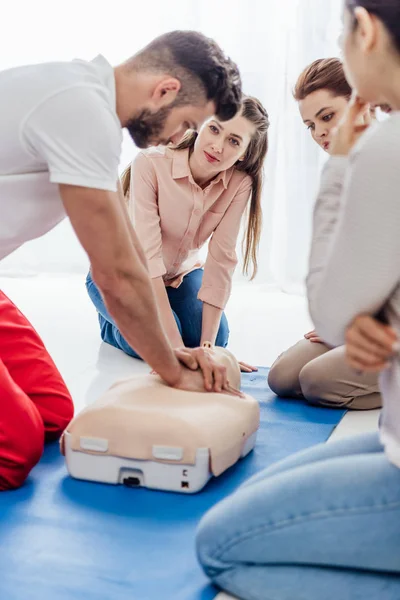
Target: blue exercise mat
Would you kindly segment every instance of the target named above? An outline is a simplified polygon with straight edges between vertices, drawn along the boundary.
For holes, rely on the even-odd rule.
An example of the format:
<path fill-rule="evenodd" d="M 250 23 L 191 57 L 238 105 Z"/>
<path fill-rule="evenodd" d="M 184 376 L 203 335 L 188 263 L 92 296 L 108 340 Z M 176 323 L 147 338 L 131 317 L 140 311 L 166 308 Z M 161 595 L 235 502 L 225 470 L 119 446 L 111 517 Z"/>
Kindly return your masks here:
<path fill-rule="evenodd" d="M 207 581 L 197 563 L 194 548 L 195 527 L 205 512 L 256 472 L 292 453 L 326 440 L 343 415 L 344 411 L 311 407 L 302 402 L 277 399 L 267 387 L 267 369 L 261 369 L 257 374 L 243 375 L 243 389 L 261 402 L 261 425 L 255 451 L 220 477 L 211 481 L 203 491 L 195 495 L 183 495 L 76 481 L 69 477 L 56 443 L 48 446 L 41 461 L 32 472 L 26 484 L 20 490 L 0 493 L 0 599 L 8 600 L 213 600 L 218 592 Z"/>

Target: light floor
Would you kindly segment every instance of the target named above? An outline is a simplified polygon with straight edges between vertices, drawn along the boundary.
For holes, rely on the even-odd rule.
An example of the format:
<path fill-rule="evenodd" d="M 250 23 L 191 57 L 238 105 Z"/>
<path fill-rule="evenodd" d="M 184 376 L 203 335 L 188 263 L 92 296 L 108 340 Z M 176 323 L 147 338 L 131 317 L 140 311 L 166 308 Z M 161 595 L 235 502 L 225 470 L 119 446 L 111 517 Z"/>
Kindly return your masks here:
<path fill-rule="evenodd" d="M 77 411 L 93 401 L 117 379 L 149 371 L 146 365 L 101 342 L 98 329 L 96 314 L 86 293 L 83 276 L 41 276 L 22 278 L 0 278 L 0 287 L 17 305 L 31 321 L 42 337 L 65 380 L 73 397 Z M 298 296 L 290 296 L 268 287 L 245 284 L 235 286 L 227 311 L 231 331 L 230 348 L 238 359 L 255 365 L 270 366 L 280 352 L 294 343 L 312 328 L 307 312 L 305 299 Z M 331 439 L 377 429 L 378 411 L 349 412 L 332 434 Z M 228 600 L 229 596 L 220 593 L 217 600 Z"/>
<path fill-rule="evenodd" d="M 63 376 L 72 394 L 77 411 L 94 400 L 117 379 L 149 371 L 146 365 L 101 342 L 99 334 L 96 314 L 86 293 L 83 276 L 40 276 L 23 278 L 0 277 L 0 287 L 17 305 L 31 321 L 40 334 Z M 294 343 L 312 328 L 307 312 L 305 298 L 298 296 L 284 294 L 272 288 L 247 284 L 237 284 L 234 289 L 227 311 L 231 333 L 229 347 L 238 359 L 256 365 L 270 366 L 280 352 Z M 331 439 L 366 431 L 376 428 L 379 411 L 349 412 L 336 429 Z"/>

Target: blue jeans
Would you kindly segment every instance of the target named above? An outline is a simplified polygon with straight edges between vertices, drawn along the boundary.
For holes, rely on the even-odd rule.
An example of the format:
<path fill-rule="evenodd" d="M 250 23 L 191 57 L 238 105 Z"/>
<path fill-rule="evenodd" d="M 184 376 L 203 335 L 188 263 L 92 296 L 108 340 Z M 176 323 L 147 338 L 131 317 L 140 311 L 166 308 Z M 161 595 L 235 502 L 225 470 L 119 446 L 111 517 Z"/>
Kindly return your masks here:
<path fill-rule="evenodd" d="M 208 512 L 200 523 L 197 538 L 198 557 L 205 571 L 216 585 L 244 600 L 400 600 L 400 471 L 387 460 L 377 434 L 368 434 L 314 447 L 275 464 L 253 477 L 236 492 Z"/>
<path fill-rule="evenodd" d="M 203 269 L 197 269 L 185 276 L 181 285 L 177 288 L 166 287 L 170 304 L 185 347 L 196 347 L 200 345 L 202 325 L 202 314 L 203 302 L 198 300 L 197 296 L 202 283 L 203 275 Z M 123 351 L 127 354 L 136 358 L 141 358 L 130 346 L 121 334 L 117 326 L 108 312 L 101 295 L 89 272 L 87 276 L 86 283 L 88 294 L 97 310 L 102 340 Z M 229 334 L 228 322 L 223 312 L 215 345 L 223 347 L 227 347 Z"/>

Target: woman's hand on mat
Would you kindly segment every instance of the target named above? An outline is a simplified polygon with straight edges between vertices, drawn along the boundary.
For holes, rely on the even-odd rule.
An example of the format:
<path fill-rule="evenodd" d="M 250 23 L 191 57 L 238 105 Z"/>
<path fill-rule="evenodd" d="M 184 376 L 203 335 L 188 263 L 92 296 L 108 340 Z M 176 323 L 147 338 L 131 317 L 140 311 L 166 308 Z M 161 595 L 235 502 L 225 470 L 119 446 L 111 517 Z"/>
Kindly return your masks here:
<path fill-rule="evenodd" d="M 360 99 L 357 95 L 353 95 L 344 117 L 334 133 L 330 153 L 333 156 L 347 156 L 359 138 L 371 124 L 372 118 L 369 104 Z"/>
<path fill-rule="evenodd" d="M 258 371 L 258 368 L 254 366 L 252 366 L 244 362 L 239 362 L 239 365 L 241 372 L 249 373 Z"/>
<path fill-rule="evenodd" d="M 174 350 L 175 354 L 178 359 L 185 367 L 182 372 L 183 379 L 174 386 L 180 389 L 185 389 L 193 391 L 222 392 L 237 396 L 242 396 L 241 392 L 232 387 L 227 379 L 227 371 L 225 366 L 219 364 L 205 348 L 200 347 L 198 348 L 178 348 Z M 191 387 L 180 387 L 187 385 Z M 196 377 L 189 377 L 190 374 Z"/>
<path fill-rule="evenodd" d="M 384 370 L 390 366 L 390 360 L 400 351 L 400 346 L 396 332 L 391 327 L 380 322 L 371 316 L 365 315 L 359 315 L 348 328 L 346 334 L 346 356 L 348 364 L 357 371 L 368 372 L 378 372 Z"/>
<path fill-rule="evenodd" d="M 304 337 L 306 339 L 313 343 L 324 343 L 322 339 L 320 338 L 315 330 L 305 334 Z"/>

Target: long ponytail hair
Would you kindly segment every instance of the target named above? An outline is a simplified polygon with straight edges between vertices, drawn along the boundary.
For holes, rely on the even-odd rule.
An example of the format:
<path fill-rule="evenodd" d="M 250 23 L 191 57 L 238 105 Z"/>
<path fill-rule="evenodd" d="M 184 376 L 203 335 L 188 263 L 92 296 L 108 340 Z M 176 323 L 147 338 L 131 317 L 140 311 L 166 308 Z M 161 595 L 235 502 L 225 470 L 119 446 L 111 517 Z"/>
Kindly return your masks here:
<path fill-rule="evenodd" d="M 121 184 L 123 192 L 124 198 L 126 199 L 129 193 L 130 189 L 131 169 L 131 164 L 130 164 L 126 167 L 121 176 Z"/>
<path fill-rule="evenodd" d="M 235 168 L 249 175 L 252 180 L 252 188 L 251 199 L 248 211 L 247 225 L 242 245 L 244 256 L 243 274 L 248 275 L 252 263 L 251 281 L 256 276 L 258 268 L 257 256 L 262 227 L 262 212 L 261 201 L 263 182 L 263 169 L 264 161 L 268 151 L 268 138 L 269 120 L 268 113 L 259 100 L 253 97 L 245 96 L 242 103 L 241 115 L 255 125 L 255 131 L 247 148 L 244 159 L 235 163 Z M 189 130 L 185 135 L 180 143 L 174 146 L 174 150 L 193 149 L 198 135 L 196 131 Z M 124 195 L 126 198 L 130 188 L 131 167 L 127 166 L 121 177 L 121 181 Z"/>
<path fill-rule="evenodd" d="M 257 256 L 262 227 L 262 208 L 261 203 L 264 174 L 263 169 L 264 163 L 268 150 L 268 132 L 270 123 L 268 113 L 259 100 L 253 97 L 245 97 L 243 101 L 242 116 L 255 125 L 255 130 L 245 154 L 244 160 L 238 162 L 236 165 L 237 170 L 246 172 L 252 179 L 252 189 L 251 200 L 248 212 L 248 219 L 246 231 L 243 241 L 244 260 L 243 271 L 245 275 L 249 275 L 250 262 L 252 262 L 252 268 L 251 281 L 256 276 L 258 268 Z"/>

